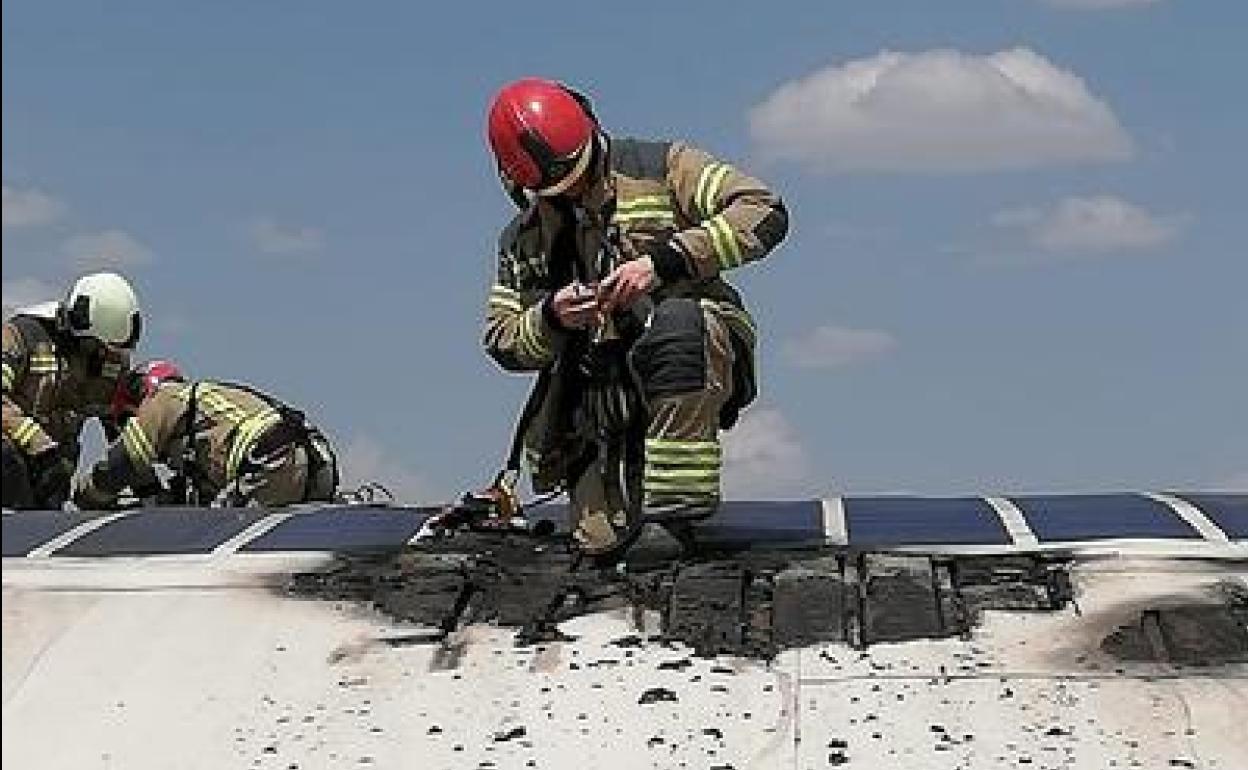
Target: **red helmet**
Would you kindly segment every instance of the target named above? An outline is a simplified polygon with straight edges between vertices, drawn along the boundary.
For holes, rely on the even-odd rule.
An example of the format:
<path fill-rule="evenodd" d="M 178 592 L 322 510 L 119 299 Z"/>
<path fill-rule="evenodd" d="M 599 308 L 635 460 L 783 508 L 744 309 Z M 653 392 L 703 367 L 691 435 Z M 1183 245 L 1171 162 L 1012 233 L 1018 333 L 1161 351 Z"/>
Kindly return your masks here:
<path fill-rule="evenodd" d="M 592 155 L 597 123 L 585 98 L 558 82 L 527 77 L 504 86 L 495 97 L 488 113 L 488 138 L 501 172 L 507 179 L 523 188 L 544 196 L 557 195 L 575 183 L 585 171 Z"/>
<path fill-rule="evenodd" d="M 123 417 L 136 410 L 142 402 L 156 390 L 160 384 L 168 380 L 183 381 L 185 377 L 177 365 L 168 360 L 156 359 L 137 366 L 119 378 L 111 405 L 111 412 L 114 419 L 120 421 Z"/>

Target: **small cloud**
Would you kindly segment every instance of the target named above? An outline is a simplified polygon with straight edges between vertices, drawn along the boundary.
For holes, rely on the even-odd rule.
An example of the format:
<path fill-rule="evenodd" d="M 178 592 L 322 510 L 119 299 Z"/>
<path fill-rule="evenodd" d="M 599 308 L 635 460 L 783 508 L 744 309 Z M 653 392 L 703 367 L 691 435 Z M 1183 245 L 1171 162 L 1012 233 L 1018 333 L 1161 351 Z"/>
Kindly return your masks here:
<path fill-rule="evenodd" d="M 66 240 L 62 248 L 64 254 L 75 266 L 82 269 L 121 268 L 133 267 L 150 263 L 153 258 L 151 251 L 143 244 L 128 233 L 117 229 L 111 229 L 100 233 L 76 235 Z"/>
<path fill-rule="evenodd" d="M 0 294 L 2 294 L 3 317 L 8 319 L 17 309 L 25 308 L 40 302 L 53 301 L 59 298 L 60 293 L 57 289 L 46 282 L 36 278 L 25 277 L 9 280 L 4 280 L 0 287 Z"/>
<path fill-rule="evenodd" d="M 724 460 L 723 479 L 725 494 L 728 498 L 770 497 L 793 498 L 803 496 L 810 484 L 809 460 L 793 426 L 779 410 L 771 407 L 754 407 L 744 412 L 737 426 L 724 434 L 723 443 Z"/>
<path fill-rule="evenodd" d="M 1155 4 L 1161 0 L 1043 0 L 1046 4 L 1056 7 L 1077 10 L 1099 10 L 1138 7 Z"/>
<path fill-rule="evenodd" d="M 6 184 L 2 186 L 2 225 L 4 229 L 47 225 L 58 219 L 65 209 L 65 205 L 56 199 L 37 189 L 18 189 Z"/>
<path fill-rule="evenodd" d="M 1044 165 L 1127 160 L 1133 153 L 1132 142 L 1108 106 L 1090 92 L 1082 79 L 1027 48 L 1018 48 L 987 55 L 938 50 L 916 53 L 882 52 L 875 56 L 825 68 L 782 85 L 749 112 L 750 132 L 766 156 L 806 163 L 821 171 L 974 172 L 1030 168 Z"/>
<path fill-rule="evenodd" d="M 1049 254 L 1062 255 L 1097 254 L 1150 250 L 1172 242 L 1180 232 L 1184 223 L 1184 217 L 1158 217 L 1131 203 L 1113 196 L 1102 195 L 1089 197 L 1068 197 L 1059 201 L 1051 208 L 1025 207 L 998 212 L 991 220 L 996 227 L 1021 233 L 1030 246 Z"/>
<path fill-rule="evenodd" d="M 344 488 L 351 489 L 367 483 L 379 483 L 391 492 L 399 502 L 412 502 L 429 501 L 431 485 L 423 476 L 391 457 L 379 443 L 368 437 L 356 435 L 338 452 Z"/>
<path fill-rule="evenodd" d="M 320 229 L 309 227 L 289 227 L 281 225 L 270 217 L 261 217 L 252 223 L 250 233 L 255 247 L 264 254 L 283 255 L 303 254 L 318 251 L 324 247 L 324 234 Z"/>
<path fill-rule="evenodd" d="M 888 353 L 896 348 L 898 340 L 891 334 L 881 330 L 859 329 L 826 324 L 817 327 L 805 335 L 786 342 L 783 349 L 785 358 L 791 363 L 801 368 L 840 368 L 876 358 Z"/>

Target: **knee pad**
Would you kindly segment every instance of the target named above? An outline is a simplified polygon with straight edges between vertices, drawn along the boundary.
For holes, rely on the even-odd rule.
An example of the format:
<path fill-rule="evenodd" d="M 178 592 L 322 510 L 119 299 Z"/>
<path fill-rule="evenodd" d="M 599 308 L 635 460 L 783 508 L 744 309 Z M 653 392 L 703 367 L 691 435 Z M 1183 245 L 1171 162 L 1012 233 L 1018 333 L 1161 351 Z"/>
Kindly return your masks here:
<path fill-rule="evenodd" d="M 664 300 L 656 306 L 649 326 L 633 345 L 629 355 L 630 365 L 648 399 L 660 396 L 696 392 L 706 387 L 705 317 L 697 300 L 680 298 Z"/>

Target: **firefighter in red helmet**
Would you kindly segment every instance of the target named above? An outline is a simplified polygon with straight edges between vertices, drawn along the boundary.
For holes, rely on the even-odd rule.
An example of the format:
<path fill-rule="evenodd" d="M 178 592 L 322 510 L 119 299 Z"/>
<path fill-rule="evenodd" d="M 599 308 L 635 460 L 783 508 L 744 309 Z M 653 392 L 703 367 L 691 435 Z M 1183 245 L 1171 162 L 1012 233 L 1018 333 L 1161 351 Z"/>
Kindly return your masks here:
<path fill-rule="evenodd" d="M 659 523 L 687 543 L 696 521 L 713 514 L 719 504 L 722 460 L 719 437 L 755 395 L 755 326 L 737 291 L 725 280 L 728 273 L 769 254 L 787 234 L 788 214 L 780 198 L 757 180 L 688 143 L 612 138 L 602 129 L 587 98 L 560 82 L 529 77 L 502 87 L 488 112 L 488 139 L 507 192 L 521 209 L 501 234 L 496 278 L 488 296 L 484 345 L 504 370 L 541 372 L 522 419 L 521 447 L 538 493 L 564 487 L 571 495 L 575 539 L 590 554 L 615 554 L 628 545 L 644 523 Z"/>

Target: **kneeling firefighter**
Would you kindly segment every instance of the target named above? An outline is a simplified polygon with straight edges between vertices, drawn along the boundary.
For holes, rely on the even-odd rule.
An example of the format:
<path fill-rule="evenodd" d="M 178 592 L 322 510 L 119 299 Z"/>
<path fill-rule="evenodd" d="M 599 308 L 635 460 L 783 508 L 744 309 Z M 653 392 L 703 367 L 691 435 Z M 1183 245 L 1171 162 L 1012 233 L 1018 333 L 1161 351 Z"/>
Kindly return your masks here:
<path fill-rule="evenodd" d="M 130 367 L 130 353 L 140 338 L 141 318 L 137 296 L 125 277 L 104 271 L 78 277 L 61 301 L 53 300 L 17 310 L 3 325 L 3 504 L 5 508 L 60 509 L 69 495 L 72 477 L 78 463 L 82 430 L 88 419 L 99 418 L 109 440 L 117 434 L 109 416 L 109 406 L 119 378 Z"/>
<path fill-rule="evenodd" d="M 684 542 L 689 537 L 690 523 L 713 514 L 720 501 L 721 452 L 719 434 L 755 396 L 755 324 L 724 275 L 771 252 L 788 232 L 788 214 L 780 198 L 755 179 L 683 142 L 612 139 L 602 130 L 586 97 L 553 80 L 525 79 L 506 85 L 496 96 L 488 113 L 488 136 L 504 186 L 521 210 L 501 234 L 496 280 L 488 295 L 484 346 L 504 370 L 541 372 L 521 419 L 507 468 L 517 470 L 523 453 L 537 493 L 568 489 L 573 507 L 573 535 L 584 552 L 594 555 L 619 554 L 645 523 L 660 523 Z"/>
<path fill-rule="evenodd" d="M 128 488 L 140 497 L 158 484 L 154 466 L 161 463 L 174 473 L 170 489 L 158 499 L 176 504 L 267 507 L 334 499 L 338 483 L 336 458 L 324 435 L 307 421 L 303 413 L 247 385 L 210 381 L 189 382 L 172 362 L 155 360 L 135 368 L 120 380 L 113 402 L 113 412 L 122 429 L 119 437 L 90 471 L 75 478 L 73 501 L 82 509 L 114 508 L 122 491 Z"/>

